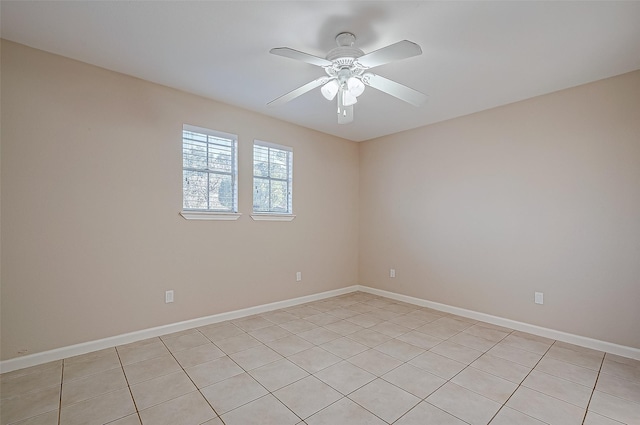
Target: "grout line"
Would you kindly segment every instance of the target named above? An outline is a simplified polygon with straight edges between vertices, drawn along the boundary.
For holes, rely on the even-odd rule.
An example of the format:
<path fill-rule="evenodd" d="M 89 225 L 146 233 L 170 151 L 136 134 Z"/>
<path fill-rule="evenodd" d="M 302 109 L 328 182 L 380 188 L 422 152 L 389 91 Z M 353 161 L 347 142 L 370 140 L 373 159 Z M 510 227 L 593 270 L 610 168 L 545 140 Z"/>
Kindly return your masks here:
<path fill-rule="evenodd" d="M 62 401 L 63 392 L 64 374 L 64 372 L 65 362 L 63 358 L 62 363 L 61 373 L 60 392 L 60 396 L 58 412 L 58 425 L 62 424 L 61 423 L 61 419 Z"/>
<path fill-rule="evenodd" d="M 114 349 L 118 358 L 122 372 L 124 376 L 127 387 L 130 393 L 131 398 L 134 405 L 135 412 L 139 420 L 141 424 L 143 422 L 142 421 L 139 410 L 137 406 L 137 404 L 132 392 L 127 376 L 124 370 L 124 366 L 121 359 L 120 354 L 116 347 L 114 347 Z"/>
<path fill-rule="evenodd" d="M 596 381 L 594 383 L 593 388 L 590 395 L 589 400 L 585 409 L 585 412 L 582 423 L 584 425 L 584 423 L 588 414 L 589 405 L 590 405 L 592 398 L 595 392 L 596 388 L 606 356 L 606 352 L 602 358 L 599 369 L 598 368 L 598 373 L 596 377 Z"/>

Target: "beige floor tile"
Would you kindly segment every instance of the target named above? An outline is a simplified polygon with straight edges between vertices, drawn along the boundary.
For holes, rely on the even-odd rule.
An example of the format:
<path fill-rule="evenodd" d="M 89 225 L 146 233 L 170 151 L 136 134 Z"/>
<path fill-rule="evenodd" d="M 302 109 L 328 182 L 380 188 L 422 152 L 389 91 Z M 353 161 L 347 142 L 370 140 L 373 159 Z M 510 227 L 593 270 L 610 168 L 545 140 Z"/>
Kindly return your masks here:
<path fill-rule="evenodd" d="M 348 335 L 360 330 L 364 329 L 363 327 L 351 322 L 345 320 L 341 320 L 336 322 L 323 326 L 325 328 L 332 331 L 344 336 Z"/>
<path fill-rule="evenodd" d="M 510 333 L 508 332 L 502 331 L 485 327 L 481 324 L 476 324 L 464 330 L 463 332 L 466 333 L 483 338 L 484 339 L 492 342 L 497 343 L 504 339 Z"/>
<path fill-rule="evenodd" d="M 270 348 L 264 345 L 255 347 L 229 355 L 229 357 L 245 370 L 251 370 L 265 365 L 283 358 L 282 356 Z"/>
<path fill-rule="evenodd" d="M 344 395 L 348 394 L 368 383 L 374 380 L 376 377 L 372 374 L 346 361 L 343 361 L 320 371 L 314 375 L 321 380 Z"/>
<path fill-rule="evenodd" d="M 474 335 L 464 332 L 460 333 L 451 337 L 448 341 L 470 348 L 483 352 L 485 352 L 495 345 L 496 343 Z"/>
<path fill-rule="evenodd" d="M 361 368 L 378 377 L 383 375 L 401 365 L 403 362 L 395 358 L 375 350 L 371 349 L 348 359 L 349 362 Z"/>
<path fill-rule="evenodd" d="M 385 422 L 354 402 L 347 398 L 344 398 L 306 419 L 307 425 L 336 425 L 340 424 L 359 425 L 385 425 Z"/>
<path fill-rule="evenodd" d="M 318 327 L 318 326 L 307 321 L 303 319 L 297 318 L 296 320 L 283 323 L 278 325 L 290 332 L 297 335 L 298 334 Z"/>
<path fill-rule="evenodd" d="M 266 345 L 283 356 L 287 357 L 313 347 L 313 344 L 301 338 L 296 335 L 291 334 L 291 335 L 283 338 L 272 341 L 266 343 Z"/>
<path fill-rule="evenodd" d="M 288 357 L 289 360 L 310 373 L 315 373 L 339 362 L 343 359 L 319 347 L 314 347 L 295 354 Z"/>
<path fill-rule="evenodd" d="M 295 364 L 286 359 L 283 359 L 250 371 L 249 372 L 252 376 L 268 390 L 272 392 L 301 379 L 309 375 L 307 372 Z"/>
<path fill-rule="evenodd" d="M 640 382 L 629 381 L 606 373 L 601 373 L 598 378 L 596 390 L 627 400 L 640 404 Z"/>
<path fill-rule="evenodd" d="M 125 346 L 116 347 L 122 364 L 125 365 L 136 363 L 169 354 L 169 351 L 159 338 L 150 339 L 146 344 L 132 344 Z"/>
<path fill-rule="evenodd" d="M 632 366 L 638 369 L 640 369 L 640 360 L 630 358 L 617 355 L 613 354 L 607 353 L 605 357 L 605 363 L 608 362 L 613 361 L 619 363 L 626 364 L 630 366 Z"/>
<path fill-rule="evenodd" d="M 475 393 L 455 384 L 448 382 L 428 397 L 426 399 L 427 402 L 472 425 L 486 425 L 500 408 L 501 404 Z"/>
<path fill-rule="evenodd" d="M 402 341 L 396 339 L 392 339 L 374 348 L 376 350 L 391 356 L 395 358 L 404 362 L 408 361 L 421 354 L 425 352 L 425 350 Z"/>
<path fill-rule="evenodd" d="M 269 394 L 220 416 L 226 425 L 246 425 L 254 423 L 259 423 L 262 425 L 294 425 L 299 423 L 300 419 L 271 394 Z"/>
<path fill-rule="evenodd" d="M 632 365 L 624 363 L 620 363 L 615 361 L 605 361 L 602 366 L 601 372 L 609 374 L 628 380 L 638 383 L 640 383 L 640 369 Z"/>
<path fill-rule="evenodd" d="M 491 422 L 491 425 L 545 425 L 545 423 L 538 420 L 532 417 L 518 411 L 505 406 L 504 405 Z"/>
<path fill-rule="evenodd" d="M 140 421 L 138 413 L 133 414 L 112 422 L 108 423 L 107 425 L 141 425 L 141 421 Z"/>
<path fill-rule="evenodd" d="M 173 354 L 176 359 L 183 368 L 187 368 L 211 361 L 225 356 L 225 353 L 212 343 L 208 341 L 208 343 L 189 349 L 177 352 Z"/>
<path fill-rule="evenodd" d="M 457 361 L 464 364 L 468 365 L 481 356 L 483 352 L 452 342 L 447 340 L 431 348 L 429 351 Z"/>
<path fill-rule="evenodd" d="M 541 355 L 517 348 L 509 345 L 505 345 L 504 342 L 500 342 L 486 352 L 487 354 L 514 362 L 533 369 L 542 357 Z"/>
<path fill-rule="evenodd" d="M 268 391 L 247 373 L 242 373 L 207 387 L 200 389 L 202 393 L 217 413 L 221 415 L 234 409 L 268 394 Z"/>
<path fill-rule="evenodd" d="M 220 323 L 206 326 L 197 329 L 205 336 L 214 343 L 218 341 L 237 336 L 244 334 L 244 331 L 236 326 L 229 322 Z"/>
<path fill-rule="evenodd" d="M 512 333 L 503 339 L 501 343 L 521 349 L 527 351 L 542 355 L 544 355 L 552 344 L 552 342 L 547 343 L 531 339 Z"/>
<path fill-rule="evenodd" d="M 62 365 L 58 367 L 53 367 L 45 369 L 41 371 L 11 378 L 10 379 L 4 378 L 0 381 L 0 393 L 2 398 L 12 397 L 53 386 L 60 385 L 62 381 Z"/>
<path fill-rule="evenodd" d="M 318 313 L 320 314 L 313 315 L 305 318 L 305 320 L 315 324 L 319 326 L 324 326 L 336 322 L 340 321 L 341 319 L 337 317 L 327 313 Z"/>
<path fill-rule="evenodd" d="M 48 388 L 19 395 L 14 397 L 5 398 L 0 401 L 0 423 L 5 424 L 11 423 L 37 416 L 53 410 L 57 410 L 59 406 L 61 388 L 58 386 L 54 386 Z"/>
<path fill-rule="evenodd" d="M 214 418 L 202 424 L 203 425 L 224 425 L 224 424 L 220 418 Z M 303 423 L 302 425 L 304 425 Z"/>
<path fill-rule="evenodd" d="M 163 335 L 159 337 L 162 341 L 166 341 L 168 339 L 172 339 L 177 338 L 182 336 L 200 332 L 195 328 L 191 328 L 181 331 L 175 332 Z"/>
<path fill-rule="evenodd" d="M 11 379 L 37 372 L 43 372 L 49 369 L 56 368 L 61 368 L 64 360 L 58 360 L 56 361 L 49 362 L 38 365 L 25 368 L 19 369 L 13 371 L 0 374 L 0 381 L 7 379 Z"/>
<path fill-rule="evenodd" d="M 588 348 L 560 341 L 553 342 L 553 346 L 568 349 L 568 350 L 590 354 L 598 358 L 604 357 L 605 353 L 601 351 Z M 545 341 L 551 341 L 553 340 L 545 339 Z M 542 338 L 540 337 L 532 336 L 535 338 Z M 517 330 L 515 333 L 518 334 Z"/>
<path fill-rule="evenodd" d="M 578 366 L 584 367 L 595 370 L 599 370 L 602 364 L 603 356 L 597 352 L 594 353 L 590 352 L 583 352 L 571 350 L 563 347 L 555 345 L 551 347 L 546 355 L 552 358 L 574 364 Z"/>
<path fill-rule="evenodd" d="M 574 382 L 581 385 L 587 386 L 591 388 L 595 385 L 596 379 L 598 375 L 598 371 L 586 368 L 552 358 L 545 355 L 535 368 L 536 370 Z"/>
<path fill-rule="evenodd" d="M 138 410 L 142 410 L 173 399 L 181 396 L 196 390 L 195 386 L 184 371 L 179 371 L 156 378 L 131 386 L 131 391 Z"/>
<path fill-rule="evenodd" d="M 140 415 L 143 425 L 199 425 L 209 420 L 218 417 L 213 410 L 201 394 L 196 391 L 174 399 L 140 411 Z"/>
<path fill-rule="evenodd" d="M 375 325 L 370 328 L 373 331 L 381 333 L 386 335 L 392 338 L 396 338 L 398 336 L 411 331 L 412 330 L 399 324 L 390 321 L 386 321 Z"/>
<path fill-rule="evenodd" d="M 260 329 L 268 327 L 273 325 L 273 323 L 266 319 L 262 317 L 258 316 L 251 316 L 251 317 L 235 320 L 231 322 L 238 327 L 246 332 L 254 331 Z"/>
<path fill-rule="evenodd" d="M 85 377 L 70 381 L 65 382 L 62 386 L 62 405 L 64 406 L 75 403 L 107 393 L 127 387 L 128 385 L 122 368 L 116 368 Z"/>
<path fill-rule="evenodd" d="M 302 419 L 304 419 L 310 416 L 333 403 L 342 398 L 342 394 L 332 388 L 328 385 L 313 376 L 309 376 L 276 391 L 274 394 L 280 401 Z"/>
<path fill-rule="evenodd" d="M 296 334 L 300 337 L 316 345 L 320 345 L 330 341 L 341 337 L 341 335 L 337 333 L 331 331 L 322 327 L 318 327 L 305 331 Z"/>
<path fill-rule="evenodd" d="M 420 402 L 419 398 L 381 379 L 376 379 L 350 394 L 349 398 L 387 422 L 391 423 L 395 421 Z"/>
<path fill-rule="evenodd" d="M 235 362 L 228 357 L 221 357 L 221 358 L 192 367 L 185 369 L 186 372 L 198 388 L 203 388 L 244 372 Z"/>
<path fill-rule="evenodd" d="M 464 369 L 450 381 L 456 384 L 490 399 L 501 404 L 505 403 L 510 396 L 514 393 L 518 386 L 518 384 L 498 377 L 471 367 Z"/>
<path fill-rule="evenodd" d="M 455 317 L 452 315 L 441 317 L 436 320 L 431 322 L 439 326 L 446 326 L 453 327 L 461 331 L 462 331 L 472 326 L 476 321 L 467 321 L 467 319 L 460 317 Z"/>
<path fill-rule="evenodd" d="M 443 385 L 447 381 L 443 379 L 420 369 L 409 364 L 404 364 L 381 377 L 383 379 L 412 394 L 422 399 L 426 397 Z"/>
<path fill-rule="evenodd" d="M 438 338 L 443 339 L 448 339 L 461 332 L 461 331 L 458 327 L 439 324 L 434 323 L 433 321 L 422 326 L 417 328 L 416 331 Z"/>
<path fill-rule="evenodd" d="M 407 315 L 400 316 L 390 319 L 389 322 L 394 323 L 409 329 L 413 330 L 422 326 L 428 322 L 418 317 L 411 316 L 411 312 Z"/>
<path fill-rule="evenodd" d="M 340 319 L 345 319 L 360 314 L 359 312 L 346 308 L 339 308 L 337 309 L 332 309 L 327 311 L 327 313 Z"/>
<path fill-rule="evenodd" d="M 109 354 L 102 356 L 93 358 L 89 357 L 85 360 L 73 362 L 73 363 L 64 365 L 63 376 L 63 381 L 66 382 L 71 380 L 80 378 L 100 372 L 115 368 L 120 368 L 121 364 L 118 355 L 115 351 L 110 351 Z"/>
<path fill-rule="evenodd" d="M 367 328 L 348 335 L 347 338 L 351 339 L 355 341 L 368 347 L 372 348 L 392 339 L 387 335 L 372 330 L 372 328 Z"/>
<path fill-rule="evenodd" d="M 350 317 L 344 320 L 346 320 L 363 327 L 367 328 L 371 327 L 383 321 L 383 319 L 378 318 L 370 314 L 370 312 L 365 313 Z"/>
<path fill-rule="evenodd" d="M 531 368 L 518 364 L 502 358 L 493 356 L 489 354 L 484 354 L 469 366 L 497 376 L 518 384 L 521 383 L 531 370 Z"/>
<path fill-rule="evenodd" d="M 418 310 L 413 311 L 405 315 L 404 317 L 408 317 L 415 318 L 419 319 L 426 323 L 431 322 L 446 316 L 446 313 L 441 312 L 431 309 L 423 308 Z"/>
<path fill-rule="evenodd" d="M 346 337 L 342 337 L 328 342 L 324 344 L 320 345 L 320 347 L 344 359 L 346 359 L 365 351 L 370 348 L 366 346 Z"/>
<path fill-rule="evenodd" d="M 124 371 L 129 385 L 133 385 L 141 382 L 181 370 L 180 366 L 171 354 L 168 354 L 124 366 Z"/>
<path fill-rule="evenodd" d="M 592 411 L 588 411 L 585 419 L 582 425 L 622 425 L 622 423 L 598 414 Z"/>
<path fill-rule="evenodd" d="M 303 318 L 315 315 L 321 313 L 321 310 L 316 309 L 312 307 L 302 305 L 304 306 L 298 306 L 290 308 L 291 309 L 286 309 L 287 312 L 296 316 L 299 318 Z"/>
<path fill-rule="evenodd" d="M 514 331 L 513 329 L 493 324 L 486 322 L 479 321 L 473 326 L 480 326 L 482 327 L 500 331 L 508 334 Z"/>
<path fill-rule="evenodd" d="M 117 353 L 115 347 L 114 347 L 93 351 L 85 354 L 69 357 L 64 359 L 65 366 L 67 366 L 75 363 L 79 363 L 92 361 L 98 358 L 106 356 L 111 356 Z"/>
<path fill-rule="evenodd" d="M 589 410 L 611 419 L 613 419 L 626 424 L 636 424 L 640 423 L 640 404 L 616 397 L 596 390 L 593 394 L 591 401 L 589 405 Z"/>
<path fill-rule="evenodd" d="M 227 354 L 231 354 L 261 345 L 263 344 L 251 336 L 243 333 L 239 335 L 231 337 L 226 339 L 215 341 L 215 344 L 223 351 Z"/>
<path fill-rule="evenodd" d="M 522 385 L 528 388 L 535 390 L 575 405 L 582 408 L 586 409 L 588 403 L 592 392 L 592 388 L 586 387 L 564 379 L 538 371 L 534 369 L 523 382 Z"/>
<path fill-rule="evenodd" d="M 437 345 L 443 341 L 442 339 L 416 331 L 412 331 L 401 335 L 396 338 L 396 339 L 418 347 L 427 350 Z"/>
<path fill-rule="evenodd" d="M 258 340 L 264 343 L 286 337 L 293 334 L 285 329 L 277 325 L 273 325 L 253 331 L 249 332 L 249 334 Z"/>
<path fill-rule="evenodd" d="M 445 425 L 467 425 L 467 423 L 461 420 L 426 402 L 422 402 L 415 407 L 393 424 L 396 425 Z"/>
<path fill-rule="evenodd" d="M 402 314 L 395 313 L 386 309 L 382 308 L 378 308 L 378 309 L 371 310 L 371 311 L 366 314 L 368 314 L 374 317 L 383 321 L 388 321 L 393 318 L 400 316 Z"/>
<path fill-rule="evenodd" d="M 520 386 L 507 402 L 506 406 L 551 425 L 577 425 L 581 424 L 586 410 L 574 405 L 555 398 L 531 389 Z"/>
<path fill-rule="evenodd" d="M 266 319 L 275 324 L 279 324 L 292 321 L 298 319 L 298 317 L 292 314 L 285 311 L 280 310 L 276 310 L 268 313 L 263 314 L 260 316 Z"/>
<path fill-rule="evenodd" d="M 183 335 L 172 338 L 163 339 L 163 342 L 172 353 L 175 353 L 210 343 L 209 339 L 208 339 L 201 333 L 197 331 L 189 333 Z"/>
<path fill-rule="evenodd" d="M 110 393 L 105 394 L 74 404 L 62 407 L 60 414 L 60 425 L 101 425 L 124 417 L 133 414 L 136 410 L 128 388 L 124 388 Z"/>
<path fill-rule="evenodd" d="M 59 414 L 57 410 L 55 410 L 34 417 L 13 423 L 13 425 L 58 425 Z"/>
<path fill-rule="evenodd" d="M 409 364 L 431 373 L 444 379 L 450 379 L 466 367 L 467 365 L 431 352 L 426 352 L 409 361 Z"/>

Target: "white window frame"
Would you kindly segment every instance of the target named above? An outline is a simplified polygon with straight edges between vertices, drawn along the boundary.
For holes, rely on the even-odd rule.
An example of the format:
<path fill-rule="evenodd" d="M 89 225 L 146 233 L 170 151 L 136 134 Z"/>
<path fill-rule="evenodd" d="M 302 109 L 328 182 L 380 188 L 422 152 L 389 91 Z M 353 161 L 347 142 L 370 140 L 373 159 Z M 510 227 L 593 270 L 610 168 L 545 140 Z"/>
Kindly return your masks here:
<path fill-rule="evenodd" d="M 182 139 L 183 150 L 185 141 L 184 134 L 185 131 L 196 133 L 221 139 L 225 139 L 231 141 L 231 151 L 232 161 L 230 173 L 223 172 L 215 170 L 185 167 L 183 156 L 182 178 L 184 179 L 184 171 L 195 171 L 218 175 L 231 175 L 233 203 L 231 210 L 222 210 L 211 208 L 204 209 L 188 208 L 184 208 L 184 188 L 182 194 L 182 210 L 180 213 L 183 218 L 190 220 L 237 220 L 241 215 L 238 211 L 238 136 L 233 134 L 191 125 L 187 124 L 183 124 Z M 208 145 L 214 143 L 207 141 Z"/>
<path fill-rule="evenodd" d="M 296 217 L 293 213 L 293 148 L 291 147 L 263 141 L 255 139 L 253 149 L 252 172 L 253 177 L 252 210 L 253 212 L 251 216 L 253 220 L 260 221 L 291 221 Z M 268 180 L 270 184 L 272 181 L 287 182 L 287 212 L 269 211 L 257 211 L 254 209 L 253 198 L 256 188 L 256 179 Z M 287 179 L 274 178 L 270 176 L 267 177 L 255 175 L 255 150 L 256 146 L 269 149 L 273 149 L 283 151 L 287 153 Z"/>

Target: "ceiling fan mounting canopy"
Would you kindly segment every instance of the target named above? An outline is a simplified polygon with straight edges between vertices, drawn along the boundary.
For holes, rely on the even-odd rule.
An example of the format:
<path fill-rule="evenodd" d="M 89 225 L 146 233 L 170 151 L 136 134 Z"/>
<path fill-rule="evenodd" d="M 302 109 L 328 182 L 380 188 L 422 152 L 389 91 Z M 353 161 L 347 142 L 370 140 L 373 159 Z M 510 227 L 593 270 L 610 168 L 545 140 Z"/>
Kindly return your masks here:
<path fill-rule="evenodd" d="M 357 97 L 363 93 L 366 85 L 377 89 L 416 106 L 423 104 L 426 99 L 426 95 L 408 87 L 367 71 L 374 67 L 397 60 L 419 55 L 423 52 L 418 45 L 407 40 L 401 41 L 367 54 L 360 49 L 354 46 L 356 39 L 355 35 L 349 32 L 342 32 L 335 37 L 337 47 L 328 52 L 325 59 L 289 48 L 285 47 L 271 49 L 270 53 L 306 62 L 323 68 L 327 75 L 310 82 L 270 102 L 269 105 L 280 105 L 320 86 L 323 96 L 328 100 L 332 100 L 338 95 L 337 105 L 338 123 L 343 124 L 353 122 L 353 106 L 357 101 Z"/>

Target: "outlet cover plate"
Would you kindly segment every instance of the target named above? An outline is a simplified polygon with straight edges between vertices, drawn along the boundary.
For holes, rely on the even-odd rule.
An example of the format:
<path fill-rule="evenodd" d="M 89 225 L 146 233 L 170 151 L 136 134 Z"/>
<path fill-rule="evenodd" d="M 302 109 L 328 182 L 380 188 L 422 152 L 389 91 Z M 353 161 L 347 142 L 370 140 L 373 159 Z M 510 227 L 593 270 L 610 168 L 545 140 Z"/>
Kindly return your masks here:
<path fill-rule="evenodd" d="M 542 304 L 544 303 L 543 298 L 543 293 L 541 292 L 535 292 L 535 294 L 534 299 L 536 304 Z"/>

